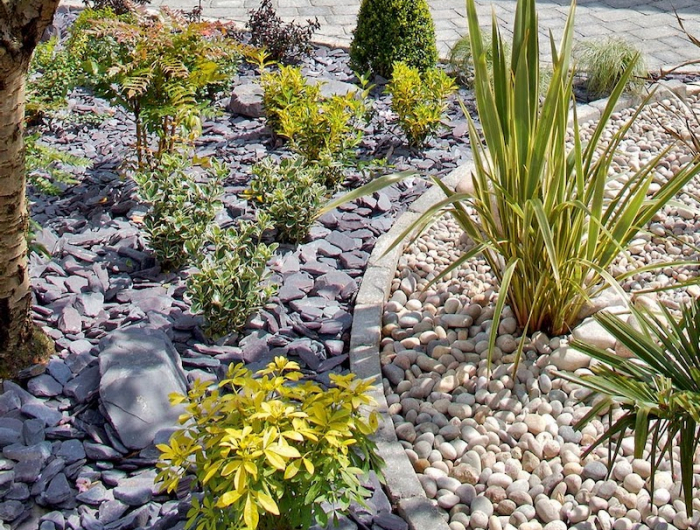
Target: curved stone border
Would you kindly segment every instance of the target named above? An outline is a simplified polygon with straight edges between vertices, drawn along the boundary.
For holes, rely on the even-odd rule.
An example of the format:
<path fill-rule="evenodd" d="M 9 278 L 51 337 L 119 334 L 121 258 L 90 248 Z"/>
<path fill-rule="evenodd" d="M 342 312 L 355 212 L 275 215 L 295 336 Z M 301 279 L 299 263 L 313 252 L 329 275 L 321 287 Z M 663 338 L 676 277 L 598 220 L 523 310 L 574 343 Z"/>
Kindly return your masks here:
<path fill-rule="evenodd" d="M 381 327 L 383 307 L 389 295 L 399 258 L 402 254 L 406 245 L 400 244 L 386 254 L 392 242 L 396 239 L 431 206 L 445 197 L 440 188 L 434 185 L 410 206 L 408 210 L 397 219 L 390 231 L 379 238 L 371 254 L 355 303 L 349 353 L 351 371 L 361 378 L 375 380 L 373 393 L 381 419 L 375 439 L 379 455 L 386 463 L 385 484 L 389 498 L 412 530 L 449 530 L 449 527 L 431 501 L 427 498 L 403 447 L 398 441 L 383 390 L 380 357 Z M 651 101 L 657 101 L 674 96 L 682 98 L 700 93 L 700 85 L 687 85 L 679 81 L 663 81 L 656 84 L 658 88 Z M 576 107 L 579 123 L 599 119 L 608 101 L 604 99 Z M 442 180 L 453 191 L 462 180 L 470 178 L 474 165 L 471 161 L 455 169 Z M 622 97 L 615 107 L 615 111 L 640 104 L 642 97 Z"/>

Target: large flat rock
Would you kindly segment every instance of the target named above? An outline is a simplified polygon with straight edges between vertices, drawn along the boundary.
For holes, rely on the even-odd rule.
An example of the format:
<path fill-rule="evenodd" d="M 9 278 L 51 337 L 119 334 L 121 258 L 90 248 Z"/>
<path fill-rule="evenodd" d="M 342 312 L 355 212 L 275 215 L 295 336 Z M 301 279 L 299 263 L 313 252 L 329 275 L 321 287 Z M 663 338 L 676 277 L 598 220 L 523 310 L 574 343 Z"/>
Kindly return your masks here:
<path fill-rule="evenodd" d="M 108 419 L 119 435 L 123 444 L 131 449 L 140 450 L 151 444 L 158 430 L 176 425 L 178 416 L 184 411 L 182 407 L 171 407 L 168 396 L 173 392 L 184 394 L 187 389 L 186 379 L 179 355 L 167 335 L 162 331 L 143 328 L 128 328 L 112 332 L 100 342 L 99 366 L 101 378 L 99 390 L 100 398 Z"/>

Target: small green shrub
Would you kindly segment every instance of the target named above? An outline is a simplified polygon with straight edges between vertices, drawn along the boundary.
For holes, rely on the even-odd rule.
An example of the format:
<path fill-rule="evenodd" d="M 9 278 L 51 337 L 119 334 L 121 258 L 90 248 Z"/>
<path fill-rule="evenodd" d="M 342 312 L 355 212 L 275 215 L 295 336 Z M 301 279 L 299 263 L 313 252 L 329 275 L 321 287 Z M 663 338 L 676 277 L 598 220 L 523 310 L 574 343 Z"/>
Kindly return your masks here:
<path fill-rule="evenodd" d="M 642 58 L 641 53 L 635 46 L 618 37 L 609 37 L 604 39 L 584 41 L 578 44 L 574 50 L 574 56 L 577 61 L 577 69 L 586 74 L 586 87 L 591 96 L 597 97 L 609 95 L 613 90 L 628 68 L 632 66 L 632 74 L 626 85 L 626 91 L 637 93 L 641 91 L 649 74 Z"/>
<path fill-rule="evenodd" d="M 226 167 L 215 161 L 208 161 L 198 174 L 183 154 L 164 155 L 157 167 L 136 173 L 133 178 L 137 184 L 139 198 L 151 206 L 143 221 L 149 244 L 162 268 L 167 271 L 179 269 L 200 253 L 204 236 L 210 224 L 214 221 L 217 210 L 221 207 L 220 198 L 223 192 L 222 182 L 228 175 Z"/>
<path fill-rule="evenodd" d="M 42 116 L 66 105 L 66 98 L 69 92 L 77 86 L 81 71 L 79 62 L 76 56 L 65 47 L 60 45 L 56 36 L 37 45 L 31 62 L 26 89 L 26 97 L 25 118 L 28 123 L 36 123 Z"/>
<path fill-rule="evenodd" d="M 311 100 L 318 101 L 320 97 L 320 87 L 316 85 L 309 85 L 304 78 L 300 69 L 296 67 L 282 65 L 277 72 L 261 71 L 261 85 L 263 89 L 263 106 L 268 127 L 274 132 L 279 133 L 281 126 L 281 120 L 280 115 L 286 108 L 303 100 Z"/>
<path fill-rule="evenodd" d="M 209 98 L 217 90 L 227 86 L 240 58 L 239 45 L 227 37 L 227 27 L 219 23 L 187 23 L 165 11 L 159 20 L 132 13 L 119 18 L 109 17 L 85 20 L 86 38 L 79 39 L 82 63 L 95 91 L 100 95 L 123 107 L 132 114 L 136 125 L 136 148 L 139 168 L 156 162 L 163 153 L 171 153 L 179 143 L 189 143 L 201 133 L 201 116 L 209 106 Z M 151 136 L 157 137 L 157 149 L 151 150 Z"/>
<path fill-rule="evenodd" d="M 190 275 L 187 284 L 187 294 L 191 301 L 193 312 L 203 314 L 205 321 L 205 330 L 210 336 L 219 337 L 241 329 L 249 316 L 263 305 L 276 290 L 274 286 L 266 284 L 269 274 L 266 265 L 278 245 L 274 244 L 268 245 L 260 242 L 264 231 L 272 227 L 269 217 L 261 212 L 255 222 L 241 221 L 236 229 L 222 229 L 216 225 L 210 225 L 205 239 L 213 246 L 213 250 L 198 261 L 197 270 Z M 187 246 L 187 251 L 191 256 L 201 251 L 201 246 L 191 241 Z"/>
<path fill-rule="evenodd" d="M 427 0 L 363 0 L 360 6 L 357 23 L 350 51 L 351 65 L 355 70 L 362 72 L 370 71 L 388 79 L 391 77 L 394 63 L 401 62 L 424 71 L 435 66 L 438 58 L 435 40 L 435 31 Z"/>
<path fill-rule="evenodd" d="M 359 482 L 363 475 L 381 465 L 375 453 L 376 444 L 368 438 L 377 429 L 378 419 L 374 411 L 366 418 L 359 408 L 375 403 L 368 393 L 371 384 L 352 375 L 329 375 L 333 386 L 327 390 L 312 381 L 301 382 L 303 377 L 297 363 L 278 357 L 265 368 L 255 374 L 240 364 L 230 365 L 227 377 L 214 390 L 206 383 L 197 380 L 186 397 L 174 395 L 171 402 L 186 405 L 186 412 L 179 418 L 184 427 L 174 434 L 169 445 L 160 444 L 159 479 L 166 491 L 174 491 L 185 476 L 194 472 L 194 484 L 205 492 L 202 500 L 195 499 L 188 515 L 188 526 L 201 530 L 293 530 L 310 527 L 317 521 L 322 527 L 328 523 L 330 509 L 332 518 L 347 510 L 351 502 L 362 502 L 369 492 Z"/>
<path fill-rule="evenodd" d="M 77 182 L 71 173 L 62 168 L 66 165 L 80 167 L 86 167 L 90 165 L 90 161 L 84 158 L 65 153 L 51 147 L 38 143 L 39 135 L 35 134 L 25 137 L 25 161 L 28 184 L 35 187 L 37 191 L 49 195 L 60 195 L 66 187 L 73 185 Z"/>
<path fill-rule="evenodd" d="M 613 404 L 619 404 L 625 412 L 587 449 L 582 458 L 608 440 L 613 444 L 612 453 L 617 454 L 623 439 L 631 429 L 634 433 L 634 458 L 644 458 L 645 447 L 651 435 L 651 491 L 654 491 L 654 477 L 661 459 L 666 454 L 673 458 L 672 445 L 678 443 L 682 485 L 687 512 L 692 517 L 693 486 L 695 453 L 700 445 L 700 300 L 694 299 L 690 304 L 682 307 L 679 321 L 664 307 L 660 306 L 660 314 L 656 315 L 645 309 L 631 308 L 636 327 L 611 313 L 602 312 L 594 316 L 598 322 L 634 355 L 628 359 L 579 341 L 574 341 L 571 346 L 602 362 L 592 367 L 593 375 L 565 377 L 604 396 L 575 427 L 580 428 Z"/>
<path fill-rule="evenodd" d="M 342 178 L 342 168 L 354 160 L 355 150 L 362 140 L 363 133 L 359 125 L 365 120 L 368 110 L 365 101 L 368 89 L 364 87 L 362 99 L 357 99 L 355 92 L 323 98 L 320 85 L 311 85 L 303 77 L 299 68 L 291 66 L 281 66 L 278 72 L 267 72 L 262 75 L 261 83 L 264 90 L 263 101 L 269 125 L 281 136 L 288 139 L 290 149 L 311 163 L 317 163 L 323 167 L 329 186 L 335 186 Z"/>
<path fill-rule="evenodd" d="M 323 168 L 313 164 L 308 165 L 300 158 L 284 159 L 277 163 L 271 158 L 267 158 L 253 167 L 253 178 L 245 195 L 258 204 L 258 209 L 267 213 L 278 232 L 280 242 L 300 243 L 306 238 L 321 206 L 329 191 L 324 184 Z"/>
<path fill-rule="evenodd" d="M 398 122 L 411 146 L 421 146 L 429 136 L 435 133 L 441 124 L 441 120 L 448 105 L 447 98 L 453 93 L 456 88 L 452 79 L 440 69 L 432 68 L 421 74 L 418 69 L 399 62 L 394 65 L 393 76 L 386 89 L 392 97 L 391 108 L 398 116 Z"/>
<path fill-rule="evenodd" d="M 251 33 L 251 45 L 265 48 L 271 59 L 288 63 L 296 62 L 304 56 L 310 54 L 312 47 L 310 42 L 314 32 L 321 28 L 317 18 L 313 21 L 308 20 L 305 26 L 292 22 L 285 24 L 273 8 L 271 0 L 263 0 L 258 9 L 251 11 L 247 26 Z"/>

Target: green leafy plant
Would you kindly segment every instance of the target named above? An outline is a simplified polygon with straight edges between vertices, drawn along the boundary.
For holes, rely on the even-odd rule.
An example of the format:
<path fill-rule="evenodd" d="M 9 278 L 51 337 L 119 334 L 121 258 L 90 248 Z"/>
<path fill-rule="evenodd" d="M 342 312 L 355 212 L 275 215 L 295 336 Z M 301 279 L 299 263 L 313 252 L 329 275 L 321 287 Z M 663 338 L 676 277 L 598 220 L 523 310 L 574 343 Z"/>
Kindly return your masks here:
<path fill-rule="evenodd" d="M 66 98 L 69 92 L 77 86 L 80 75 L 80 65 L 77 57 L 64 46 L 60 44 L 57 37 L 53 37 L 47 41 L 40 43 L 36 48 L 30 64 L 27 86 L 25 116 L 26 121 L 31 124 L 40 120 L 42 116 L 66 105 Z"/>
<path fill-rule="evenodd" d="M 401 61 L 422 71 L 435 67 L 438 58 L 435 37 L 435 30 L 427 0 L 362 0 L 350 52 L 352 68 L 363 73 L 369 71 L 389 79 L 392 74 L 394 64 Z"/>
<path fill-rule="evenodd" d="M 67 187 L 77 182 L 71 173 L 65 170 L 64 166 L 86 167 L 90 165 L 90 161 L 84 158 L 62 152 L 54 148 L 38 143 L 39 135 L 33 134 L 25 137 L 25 145 L 26 151 L 25 162 L 28 181 L 37 191 L 49 195 L 59 195 Z"/>
<path fill-rule="evenodd" d="M 213 247 L 213 251 L 203 255 L 197 263 L 195 271 L 189 276 L 187 284 L 187 294 L 191 301 L 193 313 L 202 313 L 205 319 L 205 331 L 216 338 L 243 328 L 249 316 L 263 305 L 276 292 L 276 287 L 267 283 L 270 274 L 266 266 L 278 245 L 261 243 L 263 233 L 272 227 L 269 217 L 261 211 L 255 222 L 241 221 L 236 229 L 222 229 L 216 225 L 210 225 L 205 240 Z M 196 244 L 192 240 L 186 245 L 187 251 L 191 256 L 201 251 L 201 246 Z"/>
<path fill-rule="evenodd" d="M 310 228 L 316 218 L 322 203 L 329 193 L 324 183 L 323 168 L 316 165 L 309 165 L 302 159 L 297 157 L 292 159 L 284 159 L 277 163 L 271 158 L 267 158 L 253 167 L 253 178 L 245 195 L 257 204 L 259 209 L 267 213 L 278 232 L 279 239 L 283 242 L 300 243 L 307 237 Z"/>
<path fill-rule="evenodd" d="M 288 139 L 290 149 L 311 163 L 317 163 L 323 167 L 329 186 L 335 186 L 342 178 L 342 169 L 354 159 L 355 150 L 360 143 L 363 135 L 359 124 L 365 120 L 368 110 L 365 100 L 369 89 L 366 85 L 359 100 L 354 92 L 344 95 L 322 96 L 320 84 L 309 84 L 303 77 L 299 68 L 291 66 L 281 66 L 278 72 L 267 72 L 262 75 L 261 82 L 264 91 L 263 102 L 269 126 L 281 136 Z"/>
<path fill-rule="evenodd" d="M 188 526 L 201 530 L 292 530 L 309 527 L 317 521 L 322 527 L 328 523 L 330 507 L 334 519 L 354 501 L 362 504 L 369 492 L 361 485 L 361 477 L 373 468 L 379 470 L 380 462 L 375 453 L 376 445 L 369 437 L 378 427 L 377 413 L 372 410 L 366 418 L 360 409 L 375 402 L 368 394 L 371 384 L 352 375 L 330 375 L 332 386 L 326 390 L 312 381 L 304 381 L 298 364 L 278 356 L 268 366 L 255 374 L 240 364 L 230 364 L 227 378 L 212 390 L 207 383 L 196 381 L 187 396 L 172 396 L 173 404 L 185 403 L 186 411 L 180 418 L 184 428 L 174 434 L 169 445 L 158 445 L 161 452 L 159 479 L 166 491 L 173 491 L 189 472 L 195 473 L 195 484 L 203 488 L 203 500 L 195 499 L 188 515 Z"/>
<path fill-rule="evenodd" d="M 434 134 L 441 125 L 441 120 L 448 105 L 447 98 L 453 93 L 456 88 L 452 79 L 440 69 L 432 68 L 422 73 L 417 69 L 400 62 L 394 65 L 393 76 L 386 88 L 387 92 L 392 96 L 391 108 L 398 116 L 398 122 L 411 146 L 421 146 L 429 136 Z"/>
<path fill-rule="evenodd" d="M 601 444 L 610 441 L 615 456 L 619 453 L 622 439 L 630 429 L 634 434 L 634 458 L 643 458 L 645 446 L 651 436 L 652 451 L 649 456 L 652 467 L 651 491 L 654 491 L 654 477 L 662 458 L 666 455 L 673 461 L 673 446 L 677 441 L 680 452 L 681 482 L 688 514 L 692 516 L 694 464 L 695 453 L 700 443 L 700 303 L 697 299 L 682 307 L 679 321 L 662 305 L 657 315 L 646 309 L 631 307 L 635 325 L 604 311 L 594 317 L 605 329 L 632 353 L 633 357 L 627 359 L 580 341 L 574 341 L 571 346 L 602 362 L 592 368 L 593 374 L 580 377 L 564 375 L 569 379 L 604 396 L 575 427 L 580 428 L 614 404 L 621 406 L 625 413 L 611 423 L 602 436 L 585 451 L 584 457 Z"/>
<path fill-rule="evenodd" d="M 246 26 L 251 32 L 251 45 L 265 48 L 268 53 L 273 60 L 288 63 L 295 63 L 304 56 L 310 54 L 312 49 L 311 40 L 313 35 L 320 27 L 317 17 L 314 21 L 309 20 L 303 25 L 292 22 L 285 24 L 277 14 L 270 0 L 263 0 L 257 10 L 252 10 Z"/>
<path fill-rule="evenodd" d="M 223 164 L 209 159 L 201 161 L 200 171 L 191 166 L 185 154 L 179 153 L 173 155 L 163 155 L 159 165 L 149 170 L 137 171 L 133 177 L 138 186 L 138 197 L 151 206 L 143 221 L 143 227 L 148 238 L 149 244 L 161 266 L 165 270 L 177 270 L 200 254 L 204 238 L 210 224 L 214 221 L 216 212 L 221 206 L 220 198 L 223 192 L 222 183 L 229 173 Z"/>
<path fill-rule="evenodd" d="M 456 193 L 434 178 L 447 197 L 426 211 L 394 244 L 449 211 L 476 245 L 448 266 L 439 278 L 461 266 L 467 260 L 482 253 L 501 285 L 493 319 L 497 322 L 506 302 L 525 333 L 540 330 L 555 335 L 568 332 L 577 322 L 583 306 L 602 289 L 641 271 L 660 267 L 654 264 L 614 277 L 607 271 L 619 254 L 623 253 L 640 229 L 700 171 L 698 156 L 655 190 L 650 190 L 656 166 L 674 146 L 670 145 L 647 164 L 627 176 L 624 185 L 611 199 L 607 197 L 610 169 L 620 143 L 642 110 L 643 105 L 606 141 L 602 140 L 605 128 L 633 70 L 628 68 L 612 93 L 587 144 L 583 144 L 574 107 L 573 134 L 569 135 L 568 120 L 573 101 L 573 73 L 569 67 L 573 34 L 573 8 L 569 16 L 559 49 L 552 42 L 553 70 L 544 100 L 540 102 L 540 77 L 537 19 L 534 0 L 518 0 L 511 59 L 507 61 L 495 19 L 493 23 L 493 73 L 489 75 L 474 0 L 468 0 L 467 7 L 470 39 L 475 61 L 475 95 L 485 144 L 466 110 L 475 165 L 471 181 L 472 191 Z M 386 176 L 344 197 L 345 201 L 397 181 L 401 176 Z M 495 344 L 497 326 L 491 328 L 490 343 Z M 331 202 L 324 210 L 337 205 Z"/>
<path fill-rule="evenodd" d="M 227 85 L 240 57 L 238 44 L 227 37 L 227 26 L 219 23 L 186 23 L 180 18 L 166 11 L 159 20 L 141 15 L 130 14 L 131 19 L 117 18 L 90 19 L 87 31 L 89 44 L 83 47 L 82 63 L 98 94 L 108 98 L 132 113 L 136 126 L 136 148 L 139 167 L 156 162 L 162 154 L 173 152 L 177 144 L 190 142 L 201 133 L 201 116 L 209 106 L 209 99 L 213 92 Z M 158 138 L 156 150 L 151 150 L 151 135 Z"/>
<path fill-rule="evenodd" d="M 627 69 L 632 69 L 632 73 L 626 84 L 626 90 L 635 93 L 639 93 L 643 87 L 649 75 L 639 51 L 635 46 L 618 37 L 608 37 L 604 39 L 583 41 L 577 44 L 574 50 L 574 56 L 577 60 L 577 69 L 586 74 L 586 88 L 593 97 L 606 96 L 611 93 Z"/>

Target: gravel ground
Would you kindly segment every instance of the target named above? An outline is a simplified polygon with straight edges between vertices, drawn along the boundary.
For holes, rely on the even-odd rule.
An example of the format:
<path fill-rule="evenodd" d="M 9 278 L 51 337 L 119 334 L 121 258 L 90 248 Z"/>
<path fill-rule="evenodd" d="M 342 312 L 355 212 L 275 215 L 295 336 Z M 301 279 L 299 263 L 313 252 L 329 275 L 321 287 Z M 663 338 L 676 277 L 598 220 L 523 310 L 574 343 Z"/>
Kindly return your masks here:
<path fill-rule="evenodd" d="M 504 310 L 494 353 L 493 374 L 489 378 L 486 357 L 497 285 L 486 261 L 477 259 L 425 290 L 427 283 L 469 246 L 451 217 L 439 220 L 401 257 L 383 319 L 382 360 L 385 390 L 397 433 L 427 495 L 441 508 L 452 529 L 561 530 L 608 530 L 697 528 L 700 523 L 700 457 L 696 458 L 693 498 L 694 516 L 691 521 L 681 500 L 678 463 L 673 470 L 667 457 L 661 461 L 653 492 L 649 487 L 650 465 L 646 460 L 633 458 L 633 436 L 625 437 L 609 477 L 607 473 L 607 446 L 599 447 L 585 459 L 580 456 L 608 425 L 608 416 L 600 416 L 580 431 L 571 427 L 590 410 L 589 392 L 559 377 L 561 372 L 588 373 L 590 358 L 567 347 L 569 336 L 550 337 L 538 332 L 531 336 L 518 372 L 513 374 L 514 352 L 521 334 L 508 307 Z M 639 273 L 624 284 L 625 289 L 656 288 L 697 276 L 700 213 L 696 197 L 700 179 L 693 180 L 677 198 L 677 204 L 665 208 L 651 221 L 648 234 L 642 234 L 632 243 L 629 256 L 619 258 L 614 268 L 619 272 L 681 258 L 694 264 L 656 273 Z M 663 150 L 670 139 L 662 124 L 682 132 L 684 123 L 668 111 L 682 106 L 667 100 L 644 111 L 624 143 L 614 165 L 610 193 L 621 186 L 631 171 Z M 624 348 L 589 318 L 572 332 L 576 338 L 625 354 Z M 672 309 L 700 293 L 697 286 L 638 296 L 639 303 L 666 305 Z M 685 148 L 674 148 L 666 155 L 655 176 L 655 186 L 674 173 L 691 156 Z M 623 309 L 614 297 L 601 298 L 598 304 L 614 312 Z M 631 112 L 624 111 L 614 117 L 613 126 L 618 126 Z M 583 139 L 590 138 L 591 126 L 582 129 Z M 689 102 L 697 112 L 700 104 L 695 96 Z M 645 454 L 655 450 L 648 443 Z"/>

